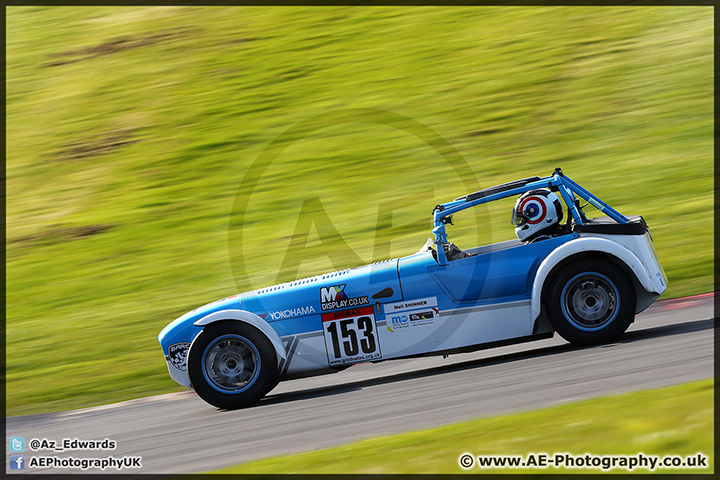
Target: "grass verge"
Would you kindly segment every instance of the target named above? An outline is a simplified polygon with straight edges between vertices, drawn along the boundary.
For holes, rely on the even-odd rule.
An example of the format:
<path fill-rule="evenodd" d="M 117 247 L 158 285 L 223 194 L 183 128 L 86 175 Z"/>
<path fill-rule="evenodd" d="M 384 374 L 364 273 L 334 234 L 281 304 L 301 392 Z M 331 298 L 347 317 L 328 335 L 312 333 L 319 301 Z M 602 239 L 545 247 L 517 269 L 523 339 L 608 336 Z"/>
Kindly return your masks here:
<path fill-rule="evenodd" d="M 671 468 L 656 469 L 654 473 L 698 473 L 709 474 L 714 472 L 714 427 L 713 378 L 675 386 L 597 398 L 528 412 L 492 417 L 396 435 L 372 438 L 328 449 L 269 458 L 242 464 L 213 472 L 218 473 L 251 474 L 301 473 L 305 474 L 456 473 L 626 473 L 624 469 L 539 468 L 481 469 L 477 467 L 464 470 L 457 463 L 461 454 L 470 453 L 474 455 L 519 455 L 526 458 L 529 453 L 592 455 L 671 455 L 688 456 L 702 453 L 708 457 L 708 469 Z M 631 473 L 648 473 L 649 469 L 635 468 Z"/>

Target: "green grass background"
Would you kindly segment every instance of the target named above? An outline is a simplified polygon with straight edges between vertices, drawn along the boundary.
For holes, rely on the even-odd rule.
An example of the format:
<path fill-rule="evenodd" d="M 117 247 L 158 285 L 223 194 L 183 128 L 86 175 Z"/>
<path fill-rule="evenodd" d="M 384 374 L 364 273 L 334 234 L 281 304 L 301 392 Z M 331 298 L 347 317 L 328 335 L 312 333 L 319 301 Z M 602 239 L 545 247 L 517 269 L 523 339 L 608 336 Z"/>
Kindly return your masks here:
<path fill-rule="evenodd" d="M 305 474 L 389 474 L 412 473 L 435 474 L 462 473 L 532 473 L 536 474 L 563 473 L 649 473 L 648 469 L 636 468 L 629 472 L 623 469 L 543 468 L 481 469 L 476 466 L 464 471 L 458 464 L 459 455 L 469 453 L 476 457 L 480 455 L 520 455 L 526 458 L 529 453 L 554 455 L 565 453 L 577 456 L 629 455 L 690 456 L 701 453 L 708 457 L 708 468 L 658 468 L 653 473 L 686 473 L 709 474 L 714 472 L 714 395 L 713 378 L 676 386 L 603 397 L 526 412 L 485 418 L 395 435 L 372 438 L 332 448 L 268 458 L 233 466 L 213 473 L 252 474 L 300 473 Z M 601 415 L 603 422 L 595 421 Z"/>
<path fill-rule="evenodd" d="M 555 166 L 623 213 L 645 216 L 670 282 L 666 298 L 712 291 L 713 173 L 713 7 L 484 7 L 480 8 L 394 7 L 10 7 L 6 8 L 7 236 L 7 413 L 11 415 L 83 407 L 180 389 L 169 377 L 155 336 L 173 318 L 199 305 L 245 289 L 415 252 L 430 234 L 430 211 L 435 204 L 466 193 L 468 185 L 489 186 L 527 176 L 550 174 Z M 458 215 L 449 237 L 462 247 L 514 238 L 509 221 L 513 198 L 471 215 Z M 339 235 L 330 235 L 326 224 L 310 228 L 308 249 L 288 248 L 304 202 L 317 198 Z M 470 167 L 458 173 L 413 127 L 405 131 L 392 121 L 402 114 L 444 137 Z M 277 156 L 261 174 L 251 166 L 269 144 Z M 315 117 L 323 128 L 285 132 Z M 241 223 L 237 207 L 245 202 L 248 213 Z M 369 119 L 356 112 L 368 108 L 377 110 Z M 333 112 L 346 112 L 343 122 L 333 121 Z"/>

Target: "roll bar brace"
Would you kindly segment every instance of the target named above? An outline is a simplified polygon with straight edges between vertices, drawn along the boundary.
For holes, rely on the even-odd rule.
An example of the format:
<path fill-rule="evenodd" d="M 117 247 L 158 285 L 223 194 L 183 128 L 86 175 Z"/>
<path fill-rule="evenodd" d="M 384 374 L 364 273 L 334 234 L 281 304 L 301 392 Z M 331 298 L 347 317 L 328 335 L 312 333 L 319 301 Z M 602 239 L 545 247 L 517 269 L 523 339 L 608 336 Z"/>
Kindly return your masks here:
<path fill-rule="evenodd" d="M 445 226 L 449 221 L 452 215 L 463 210 L 500 199 L 524 193 L 537 188 L 547 188 L 560 194 L 576 224 L 583 225 L 587 220 L 578 205 L 577 195 L 620 224 L 630 223 L 628 219 L 581 186 L 565 176 L 560 168 L 556 168 L 552 175 L 545 178 L 531 177 L 492 187 L 459 197 L 453 201 L 437 205 L 433 208 L 434 227 L 432 231 L 435 236 L 435 243 L 437 247 L 438 263 L 443 265 L 448 263 L 442 244 L 447 243 L 447 237 Z"/>

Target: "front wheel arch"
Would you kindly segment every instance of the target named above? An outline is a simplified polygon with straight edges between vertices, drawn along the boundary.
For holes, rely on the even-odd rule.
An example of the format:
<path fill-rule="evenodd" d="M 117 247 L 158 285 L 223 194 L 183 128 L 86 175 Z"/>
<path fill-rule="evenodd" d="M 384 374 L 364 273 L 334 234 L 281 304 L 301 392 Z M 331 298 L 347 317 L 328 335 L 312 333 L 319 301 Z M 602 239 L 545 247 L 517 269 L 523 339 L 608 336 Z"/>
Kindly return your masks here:
<path fill-rule="evenodd" d="M 265 320 L 253 313 L 248 311 L 237 309 L 229 309 L 214 312 L 201 318 L 193 323 L 196 326 L 207 328 L 210 325 L 222 322 L 235 322 L 239 324 L 248 325 L 260 331 L 272 344 L 275 350 L 279 369 L 283 360 L 287 360 L 287 354 L 281 338 L 277 333 Z"/>

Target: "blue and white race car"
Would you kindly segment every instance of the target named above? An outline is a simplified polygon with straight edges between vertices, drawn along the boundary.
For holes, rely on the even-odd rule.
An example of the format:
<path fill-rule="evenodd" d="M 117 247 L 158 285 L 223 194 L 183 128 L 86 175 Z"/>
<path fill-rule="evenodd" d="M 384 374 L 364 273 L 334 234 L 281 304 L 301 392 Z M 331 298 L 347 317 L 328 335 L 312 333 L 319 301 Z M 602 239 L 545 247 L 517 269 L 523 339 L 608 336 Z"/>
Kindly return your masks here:
<path fill-rule="evenodd" d="M 526 178 L 471 193 L 433 208 L 435 242 L 429 240 L 417 254 L 289 282 L 236 295 L 202 306 L 176 319 L 161 331 L 159 339 L 171 377 L 182 386 L 192 387 L 203 400 L 225 410 L 255 404 L 282 380 L 340 371 L 355 363 L 431 355 L 444 355 L 552 337 L 554 331 L 573 344 L 588 345 L 611 341 L 623 333 L 634 320 L 635 315 L 648 307 L 667 287 L 667 278 L 657 256 L 647 224 L 640 215 L 625 217 L 556 169 L 552 176 Z M 446 227 L 456 212 L 518 194 L 511 218 L 519 239 L 463 250 L 448 241 Z M 578 196 L 603 213 L 604 217 L 586 218 Z M 561 222 L 567 209 L 567 222 Z"/>

